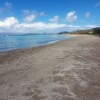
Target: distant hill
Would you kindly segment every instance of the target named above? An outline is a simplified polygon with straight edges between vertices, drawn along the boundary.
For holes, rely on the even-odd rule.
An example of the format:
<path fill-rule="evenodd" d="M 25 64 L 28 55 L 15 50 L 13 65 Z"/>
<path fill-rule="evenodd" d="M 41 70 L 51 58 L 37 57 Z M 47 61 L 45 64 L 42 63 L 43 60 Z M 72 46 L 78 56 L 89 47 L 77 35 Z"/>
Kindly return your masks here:
<path fill-rule="evenodd" d="M 99 35 L 100 37 L 100 27 L 97 27 L 95 28 L 83 30 L 79 30 L 71 32 L 66 31 L 62 32 L 57 33 L 59 34 L 69 34 L 67 33 L 72 34 L 84 34 L 82 35 L 86 34 Z"/>
<path fill-rule="evenodd" d="M 68 34 L 70 32 L 67 31 L 63 31 L 65 32 L 60 32 L 57 34 Z"/>
<path fill-rule="evenodd" d="M 72 32 L 70 33 L 73 34 L 88 34 L 95 35 L 99 35 L 100 37 L 100 27 L 96 27 L 98 28 L 94 28 L 85 30 L 80 30 Z"/>

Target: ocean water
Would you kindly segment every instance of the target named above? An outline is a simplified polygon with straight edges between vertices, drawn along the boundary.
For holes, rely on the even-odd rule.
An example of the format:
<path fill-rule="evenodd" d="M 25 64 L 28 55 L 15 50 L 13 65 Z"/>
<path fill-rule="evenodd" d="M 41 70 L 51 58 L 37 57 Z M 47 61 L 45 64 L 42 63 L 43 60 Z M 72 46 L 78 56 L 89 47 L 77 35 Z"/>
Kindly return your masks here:
<path fill-rule="evenodd" d="M 55 42 L 71 38 L 70 36 L 61 35 L 55 34 L 52 35 L 48 34 L 33 34 L 35 35 L 31 34 L 33 35 L 1 35 L 0 38 L 0 51 L 5 51 L 19 49 L 24 48 L 28 48 L 33 47 L 40 46 Z"/>

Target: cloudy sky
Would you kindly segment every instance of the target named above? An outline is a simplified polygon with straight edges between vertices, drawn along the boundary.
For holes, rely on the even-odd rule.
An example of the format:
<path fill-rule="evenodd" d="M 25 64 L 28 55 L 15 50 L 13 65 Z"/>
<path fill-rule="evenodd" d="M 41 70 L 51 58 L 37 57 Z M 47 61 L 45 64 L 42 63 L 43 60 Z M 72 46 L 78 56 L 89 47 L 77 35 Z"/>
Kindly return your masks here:
<path fill-rule="evenodd" d="M 0 33 L 41 33 L 45 32 L 50 33 L 54 33 L 62 31 L 71 31 L 79 29 L 84 29 L 96 27 L 100 26 L 100 0 L 0 0 Z"/>

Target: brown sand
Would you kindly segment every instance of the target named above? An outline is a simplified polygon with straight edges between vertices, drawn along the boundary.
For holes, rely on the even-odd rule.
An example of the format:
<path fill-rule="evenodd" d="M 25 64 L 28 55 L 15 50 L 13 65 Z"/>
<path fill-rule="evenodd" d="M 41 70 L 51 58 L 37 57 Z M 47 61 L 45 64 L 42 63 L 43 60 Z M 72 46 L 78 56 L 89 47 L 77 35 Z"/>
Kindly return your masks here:
<path fill-rule="evenodd" d="M 12 51 L 8 52 L 4 52 L 0 53 L 0 100 L 100 100 L 100 38 L 95 36 L 91 36 L 85 35 L 84 36 L 80 36 L 64 41 L 59 42 L 45 46 L 34 48 L 19 50 Z"/>

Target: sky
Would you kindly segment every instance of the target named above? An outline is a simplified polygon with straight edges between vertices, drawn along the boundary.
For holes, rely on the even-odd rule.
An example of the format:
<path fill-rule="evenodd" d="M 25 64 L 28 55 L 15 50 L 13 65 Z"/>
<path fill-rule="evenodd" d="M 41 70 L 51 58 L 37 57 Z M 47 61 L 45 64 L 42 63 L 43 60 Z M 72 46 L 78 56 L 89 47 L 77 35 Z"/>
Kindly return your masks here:
<path fill-rule="evenodd" d="M 0 33 L 45 33 L 55 33 L 63 31 L 72 31 L 80 29 L 86 29 L 90 28 L 99 27 L 100 25 L 100 0 L 0 0 Z"/>

